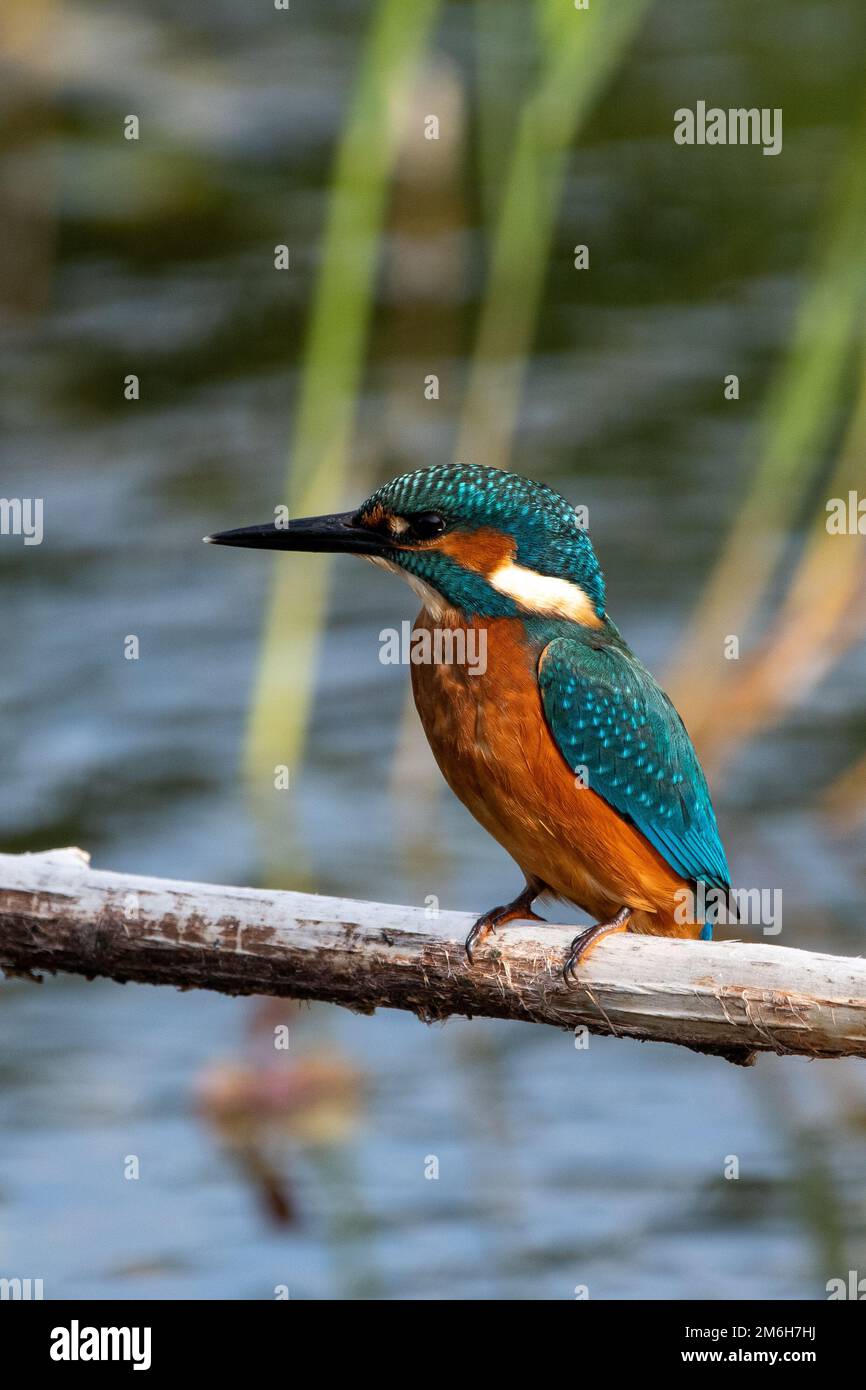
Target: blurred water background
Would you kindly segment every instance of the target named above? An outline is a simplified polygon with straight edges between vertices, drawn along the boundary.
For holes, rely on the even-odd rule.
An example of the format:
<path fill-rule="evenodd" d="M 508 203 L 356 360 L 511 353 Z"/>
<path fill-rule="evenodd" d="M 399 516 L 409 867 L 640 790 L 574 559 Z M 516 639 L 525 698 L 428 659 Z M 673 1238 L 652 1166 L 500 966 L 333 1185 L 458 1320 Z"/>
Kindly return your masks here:
<path fill-rule="evenodd" d="M 745 531 L 731 611 L 748 616 L 743 652 L 765 641 L 841 466 L 866 477 L 855 427 L 862 383 L 863 101 L 866 13 L 858 0 L 682 0 L 634 6 L 599 68 L 563 70 L 551 87 L 577 103 L 547 228 L 544 187 L 511 158 L 540 61 L 558 51 L 555 6 L 501 2 L 404 4 L 418 65 L 384 102 L 394 167 L 362 139 L 349 151 L 349 198 L 370 197 L 334 254 L 325 234 L 341 192 L 335 164 L 375 22 L 394 24 L 399 6 L 178 0 L 7 0 L 0 29 L 4 75 L 0 108 L 3 495 L 45 498 L 44 544 L 3 536 L 3 760 L 0 843 L 6 852 L 81 844 L 100 868 L 233 883 L 269 882 L 351 896 L 481 910 L 518 887 L 517 870 L 438 783 L 406 709 L 407 671 L 379 664 L 379 631 L 415 614 L 409 591 L 358 561 L 307 572 L 304 562 L 203 548 L 205 532 L 268 518 L 277 502 L 321 495 L 347 507 L 397 471 L 459 457 L 516 467 L 587 505 L 615 620 L 655 671 L 671 670 L 707 751 L 725 718 L 724 692 L 691 692 L 680 639 L 768 456 L 759 528 Z M 0 1276 L 43 1277 L 46 1297 L 274 1297 L 493 1298 L 633 1298 L 822 1298 L 827 1278 L 866 1267 L 866 1087 L 862 1066 L 763 1057 L 751 1071 L 673 1048 L 594 1038 L 585 1052 L 555 1031 L 483 1020 L 430 1027 L 396 1012 L 363 1019 L 326 1006 L 290 1013 L 289 1070 L 331 1062 L 343 1079 L 320 1117 L 263 1121 L 263 1145 L 290 1189 L 294 1219 L 269 1217 L 200 1097 L 239 1063 L 257 1072 L 256 1005 L 214 996 L 61 978 L 0 989 Z M 863 951 L 864 646 L 850 603 L 832 632 L 796 621 L 794 697 L 719 755 L 716 803 L 736 883 L 783 889 L 783 943 L 858 955 Z M 696 102 L 784 109 L 784 152 L 676 147 L 672 112 Z M 322 397 L 357 371 L 358 409 L 336 450 L 302 432 L 317 313 Z M 500 299 L 490 308 L 488 271 L 509 170 L 522 221 L 505 224 Z M 262 658 L 266 614 L 291 608 L 302 628 L 273 633 Z M 823 284 L 799 359 L 790 365 L 804 303 Z M 523 301 L 537 239 L 548 234 L 536 299 Z M 274 792 L 269 767 L 291 764 L 291 791 Z M 363 262 L 367 233 L 376 234 L 367 304 Z M 833 596 L 835 561 L 809 594 Z M 740 400 L 723 399 L 726 374 L 739 374 Z M 515 347 L 528 352 L 525 374 L 509 375 Z M 140 376 L 140 400 L 124 399 L 126 374 Z M 439 142 L 423 139 L 427 114 L 439 115 Z M 274 270 L 275 245 L 290 247 L 290 269 Z M 573 268 L 578 243 L 590 246 L 590 270 Z M 123 659 L 127 634 L 139 636 L 140 660 Z M 123 139 L 128 114 L 140 117 L 140 140 Z M 428 374 L 439 375 L 439 400 L 424 399 Z M 139 1157 L 139 1181 L 123 1178 L 128 1155 Z"/>

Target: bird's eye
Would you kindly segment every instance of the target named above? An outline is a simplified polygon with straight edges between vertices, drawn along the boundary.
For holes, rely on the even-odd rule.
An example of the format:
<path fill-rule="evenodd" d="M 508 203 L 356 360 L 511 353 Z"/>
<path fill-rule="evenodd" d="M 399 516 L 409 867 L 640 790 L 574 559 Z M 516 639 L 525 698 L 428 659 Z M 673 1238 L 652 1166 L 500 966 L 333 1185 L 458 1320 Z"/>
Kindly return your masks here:
<path fill-rule="evenodd" d="M 439 514 L 432 511 L 413 514 L 409 519 L 411 524 L 412 531 L 417 538 L 424 540 L 432 538 L 442 533 L 446 527 L 446 520 Z"/>

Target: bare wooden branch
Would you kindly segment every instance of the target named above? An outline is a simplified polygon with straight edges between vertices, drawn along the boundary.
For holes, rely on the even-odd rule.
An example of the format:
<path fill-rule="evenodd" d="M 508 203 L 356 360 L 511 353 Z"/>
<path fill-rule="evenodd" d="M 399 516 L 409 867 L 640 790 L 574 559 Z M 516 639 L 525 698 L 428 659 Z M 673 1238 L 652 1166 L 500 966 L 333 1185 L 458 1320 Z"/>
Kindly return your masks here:
<path fill-rule="evenodd" d="M 522 1020 L 639 1039 L 676 1043 L 745 1063 L 761 1050 L 815 1057 L 866 1056 L 866 962 L 766 944 L 706 943 L 624 935 L 608 938 L 581 967 L 577 985 L 566 987 L 560 969 L 575 928 L 511 924 L 468 965 L 461 945 L 473 918 L 447 911 L 430 920 L 422 909 L 292 893 L 170 881 L 91 870 L 83 852 L 69 849 L 40 854 L 0 857 L 0 966 L 8 973 L 30 976 L 44 970 L 242 994 L 261 994 L 330 1001 L 367 1014 L 382 1006 L 406 1009 L 429 1021 L 457 1014 Z"/>

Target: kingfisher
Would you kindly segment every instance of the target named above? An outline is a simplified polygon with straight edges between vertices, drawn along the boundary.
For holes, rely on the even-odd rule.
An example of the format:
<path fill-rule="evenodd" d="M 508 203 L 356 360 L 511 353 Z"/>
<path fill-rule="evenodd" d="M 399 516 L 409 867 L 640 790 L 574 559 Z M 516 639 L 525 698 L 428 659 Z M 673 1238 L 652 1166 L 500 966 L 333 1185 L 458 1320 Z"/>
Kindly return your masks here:
<path fill-rule="evenodd" d="M 469 962 L 489 934 L 513 920 L 543 920 L 533 909 L 539 899 L 557 898 L 577 906 L 594 920 L 573 939 L 562 971 L 566 982 L 576 979 L 579 965 L 606 935 L 617 932 L 709 939 L 713 929 L 696 908 L 699 884 L 729 894 L 730 876 L 706 779 L 686 728 L 670 699 L 627 644 L 606 610 L 605 581 L 588 532 L 567 500 L 547 485 L 495 468 L 459 464 L 414 470 L 388 482 L 352 512 L 226 530 L 205 539 L 219 544 L 286 551 L 344 552 L 364 557 L 407 581 L 422 603 L 412 634 L 425 633 L 428 653 L 438 630 L 464 634 L 447 651 L 478 650 L 483 634 L 485 663 L 433 660 L 410 665 L 414 699 L 430 747 L 447 784 L 482 826 L 510 853 L 524 875 L 525 888 L 511 901 L 478 917 L 465 942 Z"/>

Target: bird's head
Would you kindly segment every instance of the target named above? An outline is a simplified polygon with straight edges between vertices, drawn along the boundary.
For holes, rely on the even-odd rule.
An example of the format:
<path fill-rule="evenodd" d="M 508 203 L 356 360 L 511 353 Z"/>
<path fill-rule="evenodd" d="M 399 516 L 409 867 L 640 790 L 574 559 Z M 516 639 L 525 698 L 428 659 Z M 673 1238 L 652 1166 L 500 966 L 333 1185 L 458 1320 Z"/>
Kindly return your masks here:
<path fill-rule="evenodd" d="M 405 577 L 434 615 L 453 608 L 470 617 L 548 616 L 566 618 L 585 625 L 599 626 L 604 618 L 604 580 L 591 543 L 572 506 L 560 495 L 543 484 L 492 468 L 458 464 L 421 469 L 401 476 L 379 488 L 353 512 L 221 532 L 207 539 L 216 543 L 288 551 L 346 552 L 361 555 Z"/>

